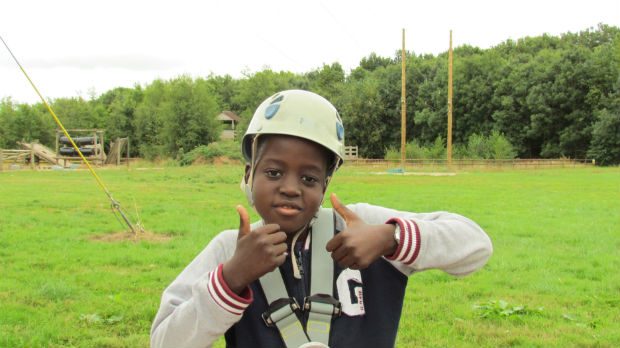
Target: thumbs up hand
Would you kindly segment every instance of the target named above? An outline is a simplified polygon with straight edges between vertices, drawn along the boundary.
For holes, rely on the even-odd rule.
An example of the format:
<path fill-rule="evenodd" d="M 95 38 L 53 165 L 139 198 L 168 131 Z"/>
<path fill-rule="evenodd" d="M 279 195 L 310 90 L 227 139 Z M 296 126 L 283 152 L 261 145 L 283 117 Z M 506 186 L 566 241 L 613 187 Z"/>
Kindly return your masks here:
<path fill-rule="evenodd" d="M 239 215 L 240 223 L 236 249 L 233 257 L 224 264 L 223 269 L 223 276 L 230 289 L 236 293 L 239 294 L 252 282 L 281 265 L 286 259 L 287 244 L 286 243 L 287 237 L 286 233 L 280 230 L 280 226 L 276 224 L 268 224 L 260 227 L 252 231 L 248 212 L 243 206 L 239 205 L 236 208 Z"/>
<path fill-rule="evenodd" d="M 391 255 L 396 249 L 397 245 L 393 235 L 395 227 L 389 224 L 373 225 L 367 224 L 356 214 L 341 203 L 335 194 L 332 193 L 330 197 L 333 207 L 338 214 L 345 220 L 346 228 L 337 234 L 327 243 L 326 247 L 327 251 L 332 253 L 332 257 L 342 268 L 361 269 L 365 269 L 373 262 L 383 255 Z"/>

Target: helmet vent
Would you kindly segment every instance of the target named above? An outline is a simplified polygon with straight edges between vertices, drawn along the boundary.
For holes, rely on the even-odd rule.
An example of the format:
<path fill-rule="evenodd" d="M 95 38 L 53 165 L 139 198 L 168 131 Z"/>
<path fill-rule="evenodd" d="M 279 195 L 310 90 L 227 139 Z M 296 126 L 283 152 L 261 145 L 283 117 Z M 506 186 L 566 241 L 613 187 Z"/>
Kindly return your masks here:
<path fill-rule="evenodd" d="M 271 102 L 270 104 L 274 104 L 280 102 L 284 99 L 284 96 L 279 94 L 277 94 L 272 98 L 274 98 Z"/>

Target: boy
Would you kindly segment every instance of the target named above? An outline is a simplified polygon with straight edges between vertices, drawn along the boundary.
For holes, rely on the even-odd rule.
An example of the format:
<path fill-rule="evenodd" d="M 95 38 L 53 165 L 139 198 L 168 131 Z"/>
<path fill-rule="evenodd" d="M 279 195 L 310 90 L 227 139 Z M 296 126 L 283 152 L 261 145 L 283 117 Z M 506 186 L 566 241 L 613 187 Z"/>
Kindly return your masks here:
<path fill-rule="evenodd" d="M 453 275 L 466 275 L 482 267 L 492 252 L 491 241 L 477 224 L 459 215 L 443 212 L 419 214 L 398 211 L 366 204 L 342 205 L 334 194 L 330 198 L 334 209 L 322 209 L 321 205 L 331 177 L 343 162 L 344 129 L 336 109 L 325 99 L 311 92 L 292 90 L 278 93 L 264 101 L 257 109 L 242 142 L 242 150 L 247 163 L 242 186 L 262 220 L 250 225 L 248 212 L 241 206 L 236 207 L 241 221 L 238 230 L 227 230 L 217 235 L 163 293 L 161 305 L 151 329 L 151 347 L 210 347 L 218 337 L 225 335 L 227 347 L 394 347 L 408 275 L 431 268 L 441 269 Z"/>

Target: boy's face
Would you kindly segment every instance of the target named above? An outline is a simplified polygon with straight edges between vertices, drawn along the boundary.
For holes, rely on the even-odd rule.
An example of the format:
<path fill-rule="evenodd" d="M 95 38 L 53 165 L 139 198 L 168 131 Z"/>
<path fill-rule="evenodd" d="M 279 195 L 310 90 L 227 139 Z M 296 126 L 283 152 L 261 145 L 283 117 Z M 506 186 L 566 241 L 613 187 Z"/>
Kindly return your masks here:
<path fill-rule="evenodd" d="M 316 213 L 321 203 L 326 188 L 325 184 L 327 168 L 327 160 L 325 151 L 320 145 L 297 137 L 277 135 L 267 135 L 261 142 L 258 152 L 258 161 L 255 166 L 253 189 L 253 199 L 257 211 L 266 223 L 274 223 L 280 225 L 281 230 L 289 234 L 294 233 L 306 225 Z"/>

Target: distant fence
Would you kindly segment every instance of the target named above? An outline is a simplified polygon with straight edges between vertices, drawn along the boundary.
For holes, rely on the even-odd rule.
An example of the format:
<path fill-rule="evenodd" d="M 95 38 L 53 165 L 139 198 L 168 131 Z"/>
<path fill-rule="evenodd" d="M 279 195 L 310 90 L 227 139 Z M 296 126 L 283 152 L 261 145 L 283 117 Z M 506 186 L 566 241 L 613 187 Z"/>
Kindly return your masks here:
<path fill-rule="evenodd" d="M 480 168 L 489 168 L 508 169 L 512 168 L 519 169 L 560 168 L 594 166 L 595 162 L 591 159 L 453 159 L 449 166 L 446 159 L 407 159 L 404 165 L 406 169 L 419 169 L 446 168 L 457 169 Z M 346 160 L 346 166 L 364 166 L 380 168 L 401 168 L 401 160 L 369 159 L 356 158 Z"/>
<path fill-rule="evenodd" d="M 345 159 L 357 159 L 358 157 L 358 146 L 345 146 Z"/>
<path fill-rule="evenodd" d="M 34 157 L 33 153 L 29 150 L 17 150 L 1 149 L 0 147 L 0 171 L 4 171 L 4 162 L 25 164 L 29 162 L 32 167 L 34 165 L 34 161 L 30 161 L 31 158 Z"/>

